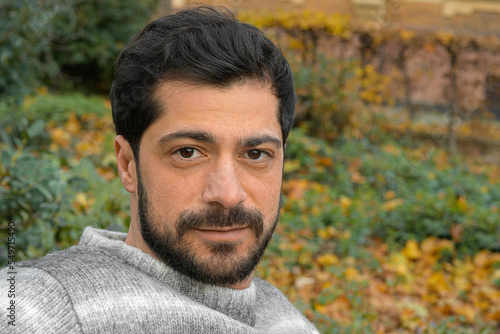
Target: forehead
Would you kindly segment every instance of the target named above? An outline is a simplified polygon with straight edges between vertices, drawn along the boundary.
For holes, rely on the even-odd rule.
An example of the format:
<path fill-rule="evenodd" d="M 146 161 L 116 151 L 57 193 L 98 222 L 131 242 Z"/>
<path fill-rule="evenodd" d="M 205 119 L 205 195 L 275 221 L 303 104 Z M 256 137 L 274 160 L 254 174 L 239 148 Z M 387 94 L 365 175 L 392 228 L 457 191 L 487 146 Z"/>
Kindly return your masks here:
<path fill-rule="evenodd" d="M 281 140 L 281 127 L 279 123 L 279 102 L 269 85 L 255 80 L 251 80 L 236 84 L 223 88 L 205 85 L 194 85 L 176 81 L 162 82 L 155 91 L 154 97 L 158 104 L 160 111 L 160 118 L 151 126 L 162 132 L 176 131 L 194 128 L 199 128 L 222 137 L 237 133 L 241 135 L 250 134 L 255 131 L 270 134 L 275 134 Z"/>

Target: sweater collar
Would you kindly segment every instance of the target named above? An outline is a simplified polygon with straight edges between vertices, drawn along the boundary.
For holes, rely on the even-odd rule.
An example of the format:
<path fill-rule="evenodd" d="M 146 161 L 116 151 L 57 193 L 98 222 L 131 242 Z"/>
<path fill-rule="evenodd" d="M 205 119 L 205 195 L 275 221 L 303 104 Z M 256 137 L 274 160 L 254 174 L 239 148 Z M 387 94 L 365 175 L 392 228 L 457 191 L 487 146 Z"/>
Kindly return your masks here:
<path fill-rule="evenodd" d="M 255 312 L 255 303 L 256 293 L 255 286 L 253 282 L 249 288 L 243 290 L 239 290 L 201 283 L 186 276 L 176 271 L 159 260 L 143 252 L 139 249 L 125 244 L 127 234 L 118 232 L 97 229 L 88 226 L 84 231 L 80 240 L 79 246 L 98 248 L 112 253 L 139 270 L 148 274 L 164 282 L 183 295 L 212 309 L 220 312 L 234 319 L 252 326 L 255 324 L 256 317 Z"/>

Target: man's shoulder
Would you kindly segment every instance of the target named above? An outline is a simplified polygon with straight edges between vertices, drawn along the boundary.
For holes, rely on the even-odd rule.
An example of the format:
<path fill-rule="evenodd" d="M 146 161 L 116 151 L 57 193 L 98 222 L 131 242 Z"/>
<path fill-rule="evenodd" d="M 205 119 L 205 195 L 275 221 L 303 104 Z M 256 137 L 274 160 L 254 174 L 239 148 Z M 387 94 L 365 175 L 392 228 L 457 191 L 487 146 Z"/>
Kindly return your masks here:
<path fill-rule="evenodd" d="M 254 283 L 256 286 L 257 295 L 257 299 L 261 299 L 267 302 L 272 302 L 278 304 L 282 304 L 293 305 L 289 301 L 287 297 L 275 286 L 268 282 L 262 279 L 258 278 L 254 278 Z"/>
<path fill-rule="evenodd" d="M 14 267 L 8 267 L 0 270 L 0 288 L 3 298 L 7 297 L 12 309 L 10 314 L 14 323 L 0 322 L 0 332 L 6 331 L 17 333 L 47 333 L 52 332 L 57 328 L 58 332 L 73 333 L 81 333 L 80 325 L 74 309 L 74 305 L 63 284 L 48 271 L 44 269 L 44 263 L 51 263 L 60 256 L 55 254 L 47 258 L 16 263 Z M 67 253 L 66 250 L 58 253 Z"/>
<path fill-rule="evenodd" d="M 317 330 L 289 300 L 278 288 L 266 281 L 258 278 L 254 278 L 254 283 L 256 286 L 256 292 L 257 312 L 261 323 L 256 324 L 258 327 L 265 324 L 266 332 L 273 333 L 282 333 L 286 332 L 290 334 L 299 333 L 318 333 Z M 267 321 L 270 316 L 272 314 L 272 321 Z"/>
<path fill-rule="evenodd" d="M 111 265 L 115 264 L 119 264 L 123 262 L 116 256 L 113 253 L 103 249 L 92 247 L 74 246 L 64 250 L 56 251 L 40 258 L 16 263 L 16 267 L 21 268 L 38 268 L 50 273 L 56 270 L 58 274 L 65 273 L 70 273 L 72 269 L 76 269 L 89 266 L 96 267 L 103 264 Z"/>
<path fill-rule="evenodd" d="M 67 249 L 51 253 L 41 258 L 16 263 L 15 268 L 20 286 L 31 294 L 32 298 L 41 297 L 48 298 L 50 294 L 47 289 L 41 289 L 35 282 L 41 279 L 51 286 L 49 290 L 55 293 L 67 295 L 71 298 L 96 295 L 110 293 L 118 293 L 131 280 L 145 275 L 129 264 L 121 257 L 110 250 L 94 247 L 74 246 Z M 8 274 L 8 267 L 0 271 L 0 278 Z"/>
<path fill-rule="evenodd" d="M 266 296 L 271 297 L 278 298 L 282 298 L 280 297 L 286 298 L 280 290 L 270 283 L 261 278 L 255 277 L 253 281 L 256 286 L 257 290 L 257 292 Z"/>

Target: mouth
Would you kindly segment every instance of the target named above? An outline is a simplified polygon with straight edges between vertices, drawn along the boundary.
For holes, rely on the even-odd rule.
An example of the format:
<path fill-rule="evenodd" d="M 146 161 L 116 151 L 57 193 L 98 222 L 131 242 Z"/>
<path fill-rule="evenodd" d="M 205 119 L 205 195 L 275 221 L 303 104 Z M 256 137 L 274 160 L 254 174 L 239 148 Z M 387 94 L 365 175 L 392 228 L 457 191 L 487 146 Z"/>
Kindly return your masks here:
<path fill-rule="evenodd" d="M 247 226 L 234 226 L 232 227 L 206 227 L 194 228 L 193 230 L 203 239 L 214 242 L 234 242 L 239 240 L 243 238 L 249 229 Z"/>

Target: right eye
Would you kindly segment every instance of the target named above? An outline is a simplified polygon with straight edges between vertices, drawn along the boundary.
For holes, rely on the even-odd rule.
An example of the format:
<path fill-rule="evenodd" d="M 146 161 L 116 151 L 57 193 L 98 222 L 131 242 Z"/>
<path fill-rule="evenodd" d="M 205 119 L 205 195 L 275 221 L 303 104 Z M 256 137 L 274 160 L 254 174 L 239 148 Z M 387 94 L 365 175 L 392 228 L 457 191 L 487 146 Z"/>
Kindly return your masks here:
<path fill-rule="evenodd" d="M 180 155 L 182 158 L 186 159 L 190 159 L 195 158 L 200 156 L 201 154 L 199 151 L 194 148 L 190 147 L 183 147 L 176 151 L 176 154 Z"/>

